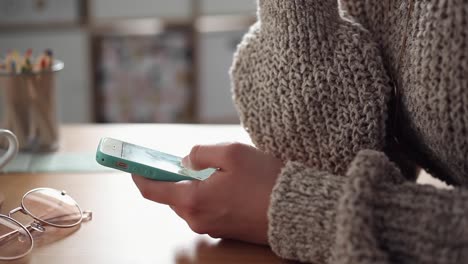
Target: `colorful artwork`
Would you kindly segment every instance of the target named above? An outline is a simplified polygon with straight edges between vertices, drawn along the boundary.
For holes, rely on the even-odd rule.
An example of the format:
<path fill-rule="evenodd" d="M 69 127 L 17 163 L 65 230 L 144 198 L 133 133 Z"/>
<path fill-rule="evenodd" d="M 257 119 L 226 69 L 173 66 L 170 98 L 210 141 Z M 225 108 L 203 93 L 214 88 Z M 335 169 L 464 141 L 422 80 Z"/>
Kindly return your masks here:
<path fill-rule="evenodd" d="M 102 37 L 98 44 L 100 55 L 97 83 L 98 92 L 101 97 L 99 118 L 101 122 L 121 122 L 136 123 L 157 122 L 164 123 L 185 122 L 190 120 L 190 111 L 189 107 L 193 89 L 191 81 L 192 58 L 190 54 L 189 37 L 188 33 L 175 31 L 152 36 Z"/>

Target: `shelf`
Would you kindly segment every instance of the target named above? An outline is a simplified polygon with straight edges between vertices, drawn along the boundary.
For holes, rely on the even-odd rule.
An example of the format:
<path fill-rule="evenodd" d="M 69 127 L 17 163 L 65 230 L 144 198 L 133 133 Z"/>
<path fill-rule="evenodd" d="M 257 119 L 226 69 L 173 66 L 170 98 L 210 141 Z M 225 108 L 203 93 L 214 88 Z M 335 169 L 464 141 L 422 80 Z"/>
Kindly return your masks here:
<path fill-rule="evenodd" d="M 53 22 L 49 23 L 26 24 L 0 24 L 0 33 L 8 33 L 17 32 L 24 31 L 22 32 L 31 31 L 59 31 L 68 30 L 83 29 L 87 29 L 87 25 L 83 23 L 67 22 Z"/>
<path fill-rule="evenodd" d="M 91 12 L 89 14 L 91 20 L 100 22 L 101 20 L 118 19 L 123 19 L 147 17 L 159 17 L 180 19 L 181 18 L 191 18 L 192 0 L 135 0 L 131 1 L 125 0 L 91 0 L 89 3 Z"/>

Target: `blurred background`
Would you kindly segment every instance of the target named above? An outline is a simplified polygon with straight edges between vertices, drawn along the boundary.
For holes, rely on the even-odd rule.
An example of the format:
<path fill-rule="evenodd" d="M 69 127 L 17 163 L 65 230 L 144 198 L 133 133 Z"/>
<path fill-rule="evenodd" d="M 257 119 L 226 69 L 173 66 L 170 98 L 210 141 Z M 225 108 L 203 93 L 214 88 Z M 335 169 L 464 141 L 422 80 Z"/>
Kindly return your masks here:
<path fill-rule="evenodd" d="M 53 49 L 55 58 L 62 60 L 65 64 L 65 69 L 57 74 L 56 101 L 60 123 L 240 123 L 231 99 L 230 84 L 228 72 L 237 45 L 248 28 L 255 20 L 256 0 L 51 0 L 0 0 L 0 56 L 4 56 L 8 51 L 17 50 L 22 53 L 31 47 L 35 53 L 48 48 Z"/>

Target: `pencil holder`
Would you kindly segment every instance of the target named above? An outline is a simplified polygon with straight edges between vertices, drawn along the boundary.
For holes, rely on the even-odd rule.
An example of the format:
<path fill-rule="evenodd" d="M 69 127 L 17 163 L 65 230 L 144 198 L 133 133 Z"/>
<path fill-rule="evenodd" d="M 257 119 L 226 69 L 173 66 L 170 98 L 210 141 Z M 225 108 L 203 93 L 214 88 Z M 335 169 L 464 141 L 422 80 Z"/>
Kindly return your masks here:
<path fill-rule="evenodd" d="M 43 70 L 38 72 L 20 73 L 0 73 L 0 86 L 3 90 L 4 99 L 2 103 L 3 111 L 3 123 L 2 127 L 10 130 L 17 135 L 20 150 L 24 151 L 43 152 L 53 151 L 57 149 L 59 137 L 58 124 L 55 95 L 55 73 L 63 69 L 63 63 L 59 61 L 55 60 L 52 66 L 49 70 Z M 4 148 L 5 142 L 1 142 L 0 146 Z"/>

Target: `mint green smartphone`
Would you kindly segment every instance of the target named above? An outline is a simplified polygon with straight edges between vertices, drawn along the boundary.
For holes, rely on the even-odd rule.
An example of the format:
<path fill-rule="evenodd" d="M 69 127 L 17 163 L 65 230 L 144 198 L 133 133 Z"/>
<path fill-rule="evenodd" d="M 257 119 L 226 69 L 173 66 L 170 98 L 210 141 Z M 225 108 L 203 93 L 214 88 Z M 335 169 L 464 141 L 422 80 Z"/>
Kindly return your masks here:
<path fill-rule="evenodd" d="M 96 161 L 100 164 L 104 166 L 120 170 L 125 172 L 137 174 L 153 180 L 164 181 L 173 181 L 173 182 L 185 180 L 204 180 L 217 170 L 211 168 L 199 171 L 195 171 L 184 168 L 181 164 L 181 158 L 176 156 L 161 152 L 151 149 L 110 138 L 103 138 L 100 142 L 96 154 Z"/>

